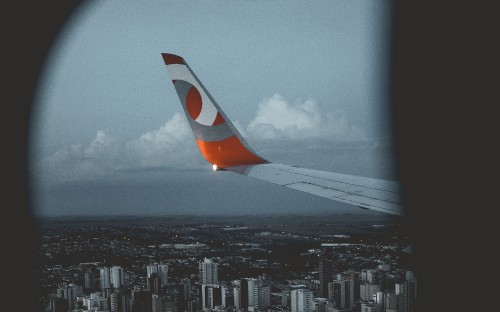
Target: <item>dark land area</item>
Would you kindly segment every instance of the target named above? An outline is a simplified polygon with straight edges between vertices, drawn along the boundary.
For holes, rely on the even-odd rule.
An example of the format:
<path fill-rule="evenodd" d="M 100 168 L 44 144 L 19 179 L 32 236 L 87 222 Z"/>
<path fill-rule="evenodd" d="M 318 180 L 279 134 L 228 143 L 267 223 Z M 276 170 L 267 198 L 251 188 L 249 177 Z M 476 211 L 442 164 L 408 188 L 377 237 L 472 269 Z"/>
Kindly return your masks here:
<path fill-rule="evenodd" d="M 384 216 L 347 215 L 315 215 L 199 216 L 107 216 L 91 217 L 85 216 L 47 217 L 36 220 L 39 237 L 38 255 L 40 260 L 36 278 L 41 311 L 50 304 L 50 300 L 55 300 L 57 290 L 63 287 L 81 287 L 83 296 L 100 290 L 98 272 L 101 267 L 119 266 L 126 272 L 121 291 L 126 293 L 138 288 L 149 289 L 146 268 L 152 263 L 168 264 L 168 286 L 162 290 L 164 295 L 172 299 L 172 306 L 178 303 L 178 294 L 174 291 L 188 278 L 193 284 L 193 298 L 200 298 L 195 287 L 201 287 L 198 268 L 200 262 L 207 258 L 212 259 L 218 264 L 218 280 L 229 285 L 242 278 L 255 278 L 264 276 L 272 282 L 272 292 L 281 293 L 294 285 L 303 285 L 312 291 L 317 291 L 320 261 L 327 248 L 336 273 L 354 272 L 358 281 L 363 270 L 381 271 L 380 266 L 385 265 L 385 291 L 394 291 L 394 284 L 404 278 L 406 271 L 412 269 L 408 254 L 402 250 L 410 243 L 401 218 Z M 93 284 L 86 286 L 85 277 L 88 273 L 95 277 Z M 274 295 L 272 302 L 274 306 L 280 306 L 282 300 Z M 358 295 L 358 309 L 361 303 Z"/>

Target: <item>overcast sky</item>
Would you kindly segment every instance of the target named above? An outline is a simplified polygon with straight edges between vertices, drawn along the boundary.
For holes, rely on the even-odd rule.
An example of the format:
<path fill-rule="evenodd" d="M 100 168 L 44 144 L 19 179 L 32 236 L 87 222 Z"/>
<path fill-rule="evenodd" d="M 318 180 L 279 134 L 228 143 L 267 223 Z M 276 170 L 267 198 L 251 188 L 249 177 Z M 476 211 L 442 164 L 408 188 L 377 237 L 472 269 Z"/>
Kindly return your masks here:
<path fill-rule="evenodd" d="M 214 172 L 198 151 L 176 93 L 161 57 L 162 51 L 181 55 L 242 134 L 260 155 L 269 160 L 303 167 L 394 180 L 395 176 L 388 111 L 389 103 L 390 1 L 151 1 L 112 1 L 90 1 L 82 6 L 61 32 L 47 60 L 39 85 L 32 130 L 31 167 L 34 213 L 40 215 L 182 214 L 187 213 L 203 214 L 302 213 L 375 213 L 228 172 Z"/>

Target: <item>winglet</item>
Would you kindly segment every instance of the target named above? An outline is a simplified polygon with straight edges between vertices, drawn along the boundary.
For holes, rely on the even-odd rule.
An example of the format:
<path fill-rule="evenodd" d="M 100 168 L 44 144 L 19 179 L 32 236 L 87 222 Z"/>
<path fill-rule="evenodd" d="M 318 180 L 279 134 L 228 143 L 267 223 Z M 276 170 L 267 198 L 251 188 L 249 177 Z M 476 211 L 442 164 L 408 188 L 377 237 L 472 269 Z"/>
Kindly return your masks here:
<path fill-rule="evenodd" d="M 176 90 L 185 113 L 194 135 L 197 144 L 201 153 L 209 163 L 220 169 L 227 167 L 267 163 L 269 162 L 253 151 L 230 121 L 193 72 L 182 57 L 172 54 L 162 53 L 162 56 Z"/>

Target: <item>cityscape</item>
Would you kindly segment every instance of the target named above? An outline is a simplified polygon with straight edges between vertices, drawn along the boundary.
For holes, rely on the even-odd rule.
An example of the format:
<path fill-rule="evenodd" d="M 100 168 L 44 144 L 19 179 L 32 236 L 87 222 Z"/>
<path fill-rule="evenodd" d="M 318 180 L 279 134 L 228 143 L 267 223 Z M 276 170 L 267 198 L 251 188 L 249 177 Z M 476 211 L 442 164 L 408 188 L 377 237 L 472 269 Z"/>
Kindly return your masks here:
<path fill-rule="evenodd" d="M 38 220 L 40 264 L 36 276 L 36 282 L 39 286 L 39 311 L 70 312 L 100 311 L 141 312 L 249 311 L 334 312 L 340 311 L 385 312 L 417 311 L 417 278 L 408 249 L 409 241 L 402 218 L 376 214 L 347 214 L 342 215 L 183 216 L 75 217 L 45 217 Z"/>

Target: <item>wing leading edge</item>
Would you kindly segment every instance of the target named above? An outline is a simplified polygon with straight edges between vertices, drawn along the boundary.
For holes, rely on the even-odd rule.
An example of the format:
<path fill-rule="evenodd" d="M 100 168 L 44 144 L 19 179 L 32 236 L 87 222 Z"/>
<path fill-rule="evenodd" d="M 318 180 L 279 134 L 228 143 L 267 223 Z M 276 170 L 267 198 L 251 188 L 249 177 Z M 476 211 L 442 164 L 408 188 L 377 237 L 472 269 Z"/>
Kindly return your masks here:
<path fill-rule="evenodd" d="M 403 216 L 404 212 L 401 202 L 400 189 L 398 182 L 308 169 L 270 162 L 253 151 L 195 75 L 182 57 L 173 54 L 161 53 L 176 90 L 200 151 L 207 161 L 213 165 L 215 169 L 230 171 L 318 196 L 364 208 L 391 214 Z"/>

